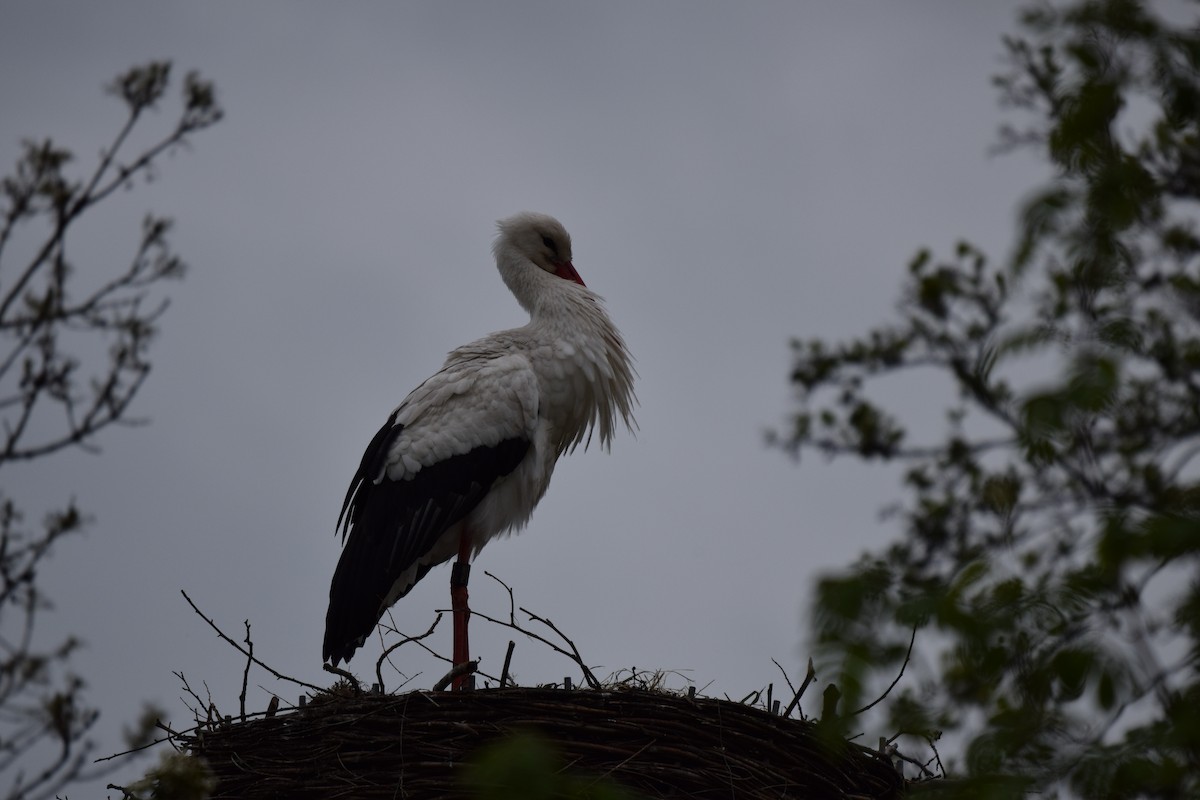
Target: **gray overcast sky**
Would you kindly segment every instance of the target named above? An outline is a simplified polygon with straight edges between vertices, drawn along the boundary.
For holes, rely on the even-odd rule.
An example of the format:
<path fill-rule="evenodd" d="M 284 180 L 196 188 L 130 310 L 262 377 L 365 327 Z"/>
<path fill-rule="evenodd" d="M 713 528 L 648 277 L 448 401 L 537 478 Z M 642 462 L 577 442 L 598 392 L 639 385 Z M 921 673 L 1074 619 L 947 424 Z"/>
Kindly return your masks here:
<path fill-rule="evenodd" d="M 889 472 L 809 459 L 798 466 L 763 445 L 763 431 L 786 420 L 790 337 L 846 337 L 888 317 L 908 258 L 923 244 L 945 252 L 962 237 L 1001 257 L 1012 232 L 1014 205 L 1042 174 L 1028 159 L 986 155 L 1001 117 L 989 77 L 1002 67 L 1001 34 L 1014 29 L 1014 2 L 661 3 L 86 3 L 6 2 L 0 32 L 0 163 L 12 166 L 22 137 L 53 136 L 88 166 L 122 121 L 122 106 L 100 90 L 117 73 L 153 57 L 174 59 L 177 79 L 194 67 L 216 82 L 228 119 L 161 164 L 156 180 L 97 208 L 70 243 L 81 275 L 116 268 L 131 256 L 141 216 L 150 209 L 178 220 L 173 242 L 192 268 L 164 322 L 152 376 L 134 411 L 152 425 L 106 433 L 101 457 L 75 452 L 6 470 L 5 487 L 35 518 L 72 496 L 98 520 L 85 538 L 61 545 L 43 578 L 58 606 L 44 633 L 80 633 L 89 645 L 76 659 L 105 715 L 100 726 L 107 744 L 144 699 L 165 704 L 177 726 L 187 722 L 174 669 L 207 683 L 224 711 L 236 711 L 243 661 L 186 608 L 183 588 L 233 636 L 249 617 L 258 654 L 283 672 L 321 684 L 320 642 L 329 580 L 339 552 L 333 521 L 364 446 L 389 411 L 457 345 L 525 319 L 495 273 L 489 250 L 496 219 L 524 209 L 555 214 L 572 233 L 578 271 L 603 296 L 637 359 L 640 434 L 619 437 L 611 453 L 579 452 L 565 460 L 526 532 L 488 546 L 477 563 L 471 605 L 501 616 L 508 599 L 482 575 L 486 568 L 514 586 L 518 602 L 560 624 L 602 674 L 629 667 L 683 670 L 710 693 L 740 696 L 779 678 L 771 657 L 799 672 L 811 579 L 895 535 L 876 511 L 897 493 Z M 418 633 L 448 601 L 448 568 L 433 571 L 394 611 L 401 630 Z M 521 639 L 513 667 L 522 683 L 562 679 L 572 665 Z M 498 673 L 509 633 L 475 622 L 472 642 L 486 669 Z M 398 665 L 427 688 L 443 669 L 403 650 Z M 174 101 L 146 123 L 145 139 L 171 123 Z M 251 682 L 294 698 L 296 691 L 256 671 Z M 351 665 L 366 677 L 380 648 L 373 643 Z M 913 408 L 931 403 L 917 383 L 903 388 Z M 270 695 L 254 687 L 248 705 L 263 709 Z M 449 620 L 432 643 L 449 652 Z"/>

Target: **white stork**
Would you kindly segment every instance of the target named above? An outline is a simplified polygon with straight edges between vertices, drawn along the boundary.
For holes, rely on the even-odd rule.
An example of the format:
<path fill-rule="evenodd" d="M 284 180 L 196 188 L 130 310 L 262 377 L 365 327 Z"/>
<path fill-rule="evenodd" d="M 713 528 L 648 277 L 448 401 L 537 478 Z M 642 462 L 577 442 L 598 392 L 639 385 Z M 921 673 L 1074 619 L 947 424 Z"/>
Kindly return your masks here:
<path fill-rule="evenodd" d="M 531 320 L 523 327 L 498 332 L 450 352 L 442 369 L 409 394 L 369 442 L 337 520 L 345 544 L 331 584 L 322 657 L 334 665 L 351 659 L 387 609 L 407 593 L 433 567 L 458 556 L 451 578 L 455 665 L 468 661 L 466 584 L 470 560 L 489 540 L 523 526 L 547 488 L 557 459 L 598 432 L 599 444 L 607 450 L 618 420 L 633 431 L 634 371 L 624 341 L 604 309 L 601 298 L 586 287 L 573 265 L 570 235 L 556 219 L 542 214 L 522 213 L 499 222 L 493 251 L 500 274 Z"/>

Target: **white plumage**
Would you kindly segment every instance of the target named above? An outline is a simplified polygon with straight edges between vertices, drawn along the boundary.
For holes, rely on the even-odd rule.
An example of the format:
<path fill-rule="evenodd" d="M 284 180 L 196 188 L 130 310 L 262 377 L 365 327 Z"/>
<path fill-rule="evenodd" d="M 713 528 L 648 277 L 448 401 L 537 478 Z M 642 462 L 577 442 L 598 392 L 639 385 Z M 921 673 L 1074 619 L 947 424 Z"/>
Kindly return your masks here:
<path fill-rule="evenodd" d="M 350 658 L 385 612 L 434 566 L 455 557 L 474 555 L 491 539 L 523 526 L 547 488 L 557 457 L 596 436 L 606 450 L 619 423 L 633 430 L 633 370 L 626 346 L 604 309 L 601 298 L 584 286 L 572 264 L 570 237 L 558 221 L 546 215 L 525 213 L 501 221 L 493 251 L 501 277 L 531 318 L 527 325 L 493 334 L 450 352 L 442 369 L 410 393 L 373 438 L 352 481 L 338 522 L 346 542 L 331 585 L 323 655 L 334 664 Z M 464 572 L 461 600 L 463 616 L 456 615 L 456 661 L 465 656 L 466 593 Z M 463 653 L 459 654 L 458 625 L 461 620 Z"/>

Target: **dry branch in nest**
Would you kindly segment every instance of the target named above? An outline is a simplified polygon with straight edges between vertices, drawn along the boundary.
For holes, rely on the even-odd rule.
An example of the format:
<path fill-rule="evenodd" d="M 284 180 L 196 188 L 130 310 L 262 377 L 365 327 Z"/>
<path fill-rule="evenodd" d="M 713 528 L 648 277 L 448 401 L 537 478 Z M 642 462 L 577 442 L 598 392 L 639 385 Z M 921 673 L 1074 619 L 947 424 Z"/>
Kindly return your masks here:
<path fill-rule="evenodd" d="M 927 765 L 901 755 L 891 740 L 881 740 L 878 753 L 843 739 L 846 719 L 838 717 L 834 686 L 826 687 L 826 709 L 820 722 L 790 717 L 815 675 L 812 662 L 798 691 L 778 663 L 793 698 L 781 716 L 770 685 L 764 702 L 757 690 L 739 702 L 698 697 L 693 686 L 685 696 L 660 689 L 665 674 L 631 670 L 624 680 L 615 675 L 604 685 L 594 677 L 574 643 L 552 622 L 520 607 L 521 612 L 554 633 L 559 643 L 523 626 L 510 588 L 497 578 L 510 597 L 508 620 L 475 615 L 525 635 L 575 663 L 590 688 L 575 691 L 568 676 L 560 687 L 513 688 L 508 670 L 514 644 L 510 642 L 500 678 L 479 673 L 501 687 L 463 692 L 419 691 L 393 695 L 383 692 L 383 665 L 402 644 L 412 643 L 445 660 L 423 642 L 437 627 L 437 619 L 424 634 L 403 637 L 384 651 L 376 665 L 377 686 L 366 692 L 351 673 L 326 666 L 344 679 L 328 691 L 278 672 L 255 657 L 247 620 L 243 647 L 184 595 L 195 612 L 246 659 L 238 717 L 220 714 L 212 702 L 193 691 L 181 673 L 185 691 L 195 702 L 196 727 L 181 732 L 161 724 L 166 741 L 203 759 L 218 782 L 212 798 L 467 798 L 463 767 L 482 747 L 532 732 L 553 743 L 570 775 L 581 775 L 587 788 L 593 780 L 611 781 L 645 798 L 837 798 L 848 800 L 901 797 L 905 784 L 892 759 L 913 762 L 927 779 L 934 777 Z M 277 695 L 265 714 L 245 714 L 245 699 L 250 665 L 310 690 L 297 709 L 280 710 Z M 453 669 L 440 683 L 447 684 L 457 671 L 477 672 L 477 661 Z"/>
<path fill-rule="evenodd" d="M 605 777 L 650 798 L 816 798 L 899 798 L 905 782 L 885 757 L 836 737 L 822 736 L 821 724 L 786 718 L 728 701 L 625 688 L 570 690 L 551 688 L 511 688 L 462 692 L 385 694 L 321 694 L 311 703 L 288 713 L 181 734 L 176 741 L 205 759 L 219 781 L 213 798 L 357 798 L 451 798 L 468 796 L 461 783 L 460 767 L 482 746 L 513 733 L 535 731 L 555 743 L 572 771 Z"/>

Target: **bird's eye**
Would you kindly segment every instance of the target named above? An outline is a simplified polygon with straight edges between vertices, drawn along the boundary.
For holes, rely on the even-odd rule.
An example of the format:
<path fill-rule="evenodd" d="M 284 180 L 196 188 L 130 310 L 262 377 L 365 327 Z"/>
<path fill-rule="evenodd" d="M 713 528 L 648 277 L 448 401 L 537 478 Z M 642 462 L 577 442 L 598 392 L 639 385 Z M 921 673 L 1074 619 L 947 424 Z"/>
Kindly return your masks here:
<path fill-rule="evenodd" d="M 548 236 L 542 236 L 542 241 L 543 245 L 550 249 L 553 254 L 558 255 L 558 250 L 556 245 L 554 241 Z"/>

